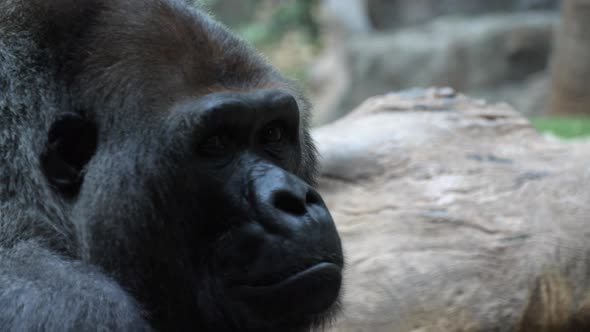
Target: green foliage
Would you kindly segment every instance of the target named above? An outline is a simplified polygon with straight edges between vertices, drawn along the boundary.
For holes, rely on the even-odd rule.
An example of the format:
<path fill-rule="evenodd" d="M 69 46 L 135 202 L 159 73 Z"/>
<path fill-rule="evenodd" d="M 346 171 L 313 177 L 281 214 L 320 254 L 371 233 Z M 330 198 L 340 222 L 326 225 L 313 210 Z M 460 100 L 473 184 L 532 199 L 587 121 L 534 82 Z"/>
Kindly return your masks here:
<path fill-rule="evenodd" d="M 297 0 L 299 1 L 282 2 L 273 8 L 267 19 L 252 22 L 243 26 L 238 29 L 238 33 L 248 40 L 258 45 L 272 44 L 282 37 L 287 31 L 294 30 L 302 30 L 312 41 L 318 38 L 318 25 L 312 14 L 314 8 L 318 0 Z"/>
<path fill-rule="evenodd" d="M 538 117 L 531 119 L 533 126 L 542 132 L 549 132 L 564 138 L 573 138 L 586 136 L 590 136 L 590 117 Z"/>
<path fill-rule="evenodd" d="M 243 37 L 256 45 L 261 46 L 272 44 L 276 42 L 282 38 L 286 32 L 296 30 L 302 32 L 313 41 L 317 39 L 319 34 L 319 28 L 313 13 L 318 4 L 319 0 L 298 0 L 294 1 L 264 0 L 250 0 L 251 9 L 250 13 L 243 13 L 246 23 L 237 26 L 230 22 L 226 22 L 227 14 L 221 9 L 226 6 L 231 5 L 231 1 L 217 0 L 194 0 L 194 5 L 207 10 L 221 21 L 227 24 Z M 253 18 L 251 12 L 255 13 Z"/>
<path fill-rule="evenodd" d="M 319 26 L 315 14 L 319 6 L 319 0 L 194 0 L 196 6 L 206 11 L 215 18 L 220 21 L 243 38 L 253 44 L 268 57 L 270 62 L 276 66 L 284 73 L 291 77 L 303 80 L 306 76 L 306 67 L 316 49 L 320 45 Z"/>

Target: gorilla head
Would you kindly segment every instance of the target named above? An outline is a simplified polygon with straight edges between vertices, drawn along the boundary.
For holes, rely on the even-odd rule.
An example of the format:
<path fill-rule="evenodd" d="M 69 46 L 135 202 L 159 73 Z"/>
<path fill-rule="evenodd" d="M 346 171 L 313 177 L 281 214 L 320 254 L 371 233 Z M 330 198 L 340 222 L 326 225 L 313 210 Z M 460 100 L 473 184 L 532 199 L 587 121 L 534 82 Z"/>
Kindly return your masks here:
<path fill-rule="evenodd" d="M 100 326 L 139 328 L 116 322 L 137 314 L 142 327 L 166 330 L 300 330 L 322 323 L 335 309 L 340 288 L 343 259 L 339 237 L 327 208 L 313 186 L 316 166 L 314 148 L 307 131 L 308 104 L 293 85 L 263 61 L 254 51 L 206 15 L 178 1 L 166 0 L 26 0 L 0 3 L 0 62 L 0 85 L 8 91 L 0 100 L 2 136 L 14 138 L 0 140 L 1 159 L 0 188 L 0 227 L 11 236 L 0 237 L 4 251 L 0 260 L 15 260 L 16 252 L 28 252 L 20 278 L 51 280 L 62 290 L 51 293 L 53 303 L 78 303 L 56 314 L 54 306 L 22 317 L 46 328 Z M 30 289 L 17 282 L 16 272 L 0 270 L 0 297 L 0 303 L 16 304 L 16 299 L 5 296 L 5 287 L 21 287 L 25 295 Z M 88 303 L 111 296 L 113 303 L 129 303 L 123 313 Z M 15 318 L 2 320 L 12 313 L 3 306 L 0 310 L 0 327 L 26 326 Z M 28 296 L 24 301 L 42 307 L 41 297 Z M 93 287 L 102 282 L 109 286 Z"/>

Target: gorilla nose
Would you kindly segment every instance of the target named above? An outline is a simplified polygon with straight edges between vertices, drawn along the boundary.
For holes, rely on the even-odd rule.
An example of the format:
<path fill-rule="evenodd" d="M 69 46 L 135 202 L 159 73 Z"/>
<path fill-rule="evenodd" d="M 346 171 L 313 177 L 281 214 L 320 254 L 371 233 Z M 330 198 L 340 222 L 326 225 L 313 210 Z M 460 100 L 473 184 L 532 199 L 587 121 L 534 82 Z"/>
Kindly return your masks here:
<path fill-rule="evenodd" d="M 264 171 L 265 175 L 255 178 L 253 191 L 256 202 L 254 205 L 260 222 L 268 229 L 278 231 L 293 231 L 302 227 L 312 220 L 321 224 L 325 222 L 331 222 L 331 217 L 321 197 L 318 192 L 306 183 L 295 176 L 277 167 L 273 167 Z"/>
<path fill-rule="evenodd" d="M 273 192 L 271 198 L 274 208 L 294 216 L 304 216 L 307 212 L 307 206 L 321 203 L 321 199 L 318 193 L 314 189 L 303 185 L 298 186 L 304 188 L 286 188 Z"/>

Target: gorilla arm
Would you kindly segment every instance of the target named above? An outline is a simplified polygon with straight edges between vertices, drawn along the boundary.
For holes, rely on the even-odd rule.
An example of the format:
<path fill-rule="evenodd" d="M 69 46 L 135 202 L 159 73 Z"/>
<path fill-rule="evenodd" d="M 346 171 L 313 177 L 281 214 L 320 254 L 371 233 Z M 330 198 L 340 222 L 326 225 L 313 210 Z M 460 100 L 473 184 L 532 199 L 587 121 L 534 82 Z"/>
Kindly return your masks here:
<path fill-rule="evenodd" d="M 128 294 L 116 283 L 100 272 L 81 263 L 66 260 L 48 251 L 32 240 L 20 243 L 9 249 L 0 249 L 0 330 L 9 331 L 150 331 L 149 327 L 143 318 L 140 308 Z"/>

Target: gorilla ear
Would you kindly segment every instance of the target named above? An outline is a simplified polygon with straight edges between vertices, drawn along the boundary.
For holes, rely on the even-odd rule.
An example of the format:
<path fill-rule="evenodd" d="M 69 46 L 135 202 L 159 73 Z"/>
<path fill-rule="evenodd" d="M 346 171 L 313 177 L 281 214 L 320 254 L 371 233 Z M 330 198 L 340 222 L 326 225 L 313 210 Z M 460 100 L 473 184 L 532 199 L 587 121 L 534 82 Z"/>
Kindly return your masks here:
<path fill-rule="evenodd" d="M 46 148 L 41 158 L 41 162 L 45 176 L 53 187 L 62 194 L 67 197 L 74 197 L 78 192 L 82 183 L 85 170 L 85 167 L 95 153 L 97 142 L 97 130 L 94 124 L 76 114 L 68 114 L 60 117 L 51 127 L 48 136 Z"/>

